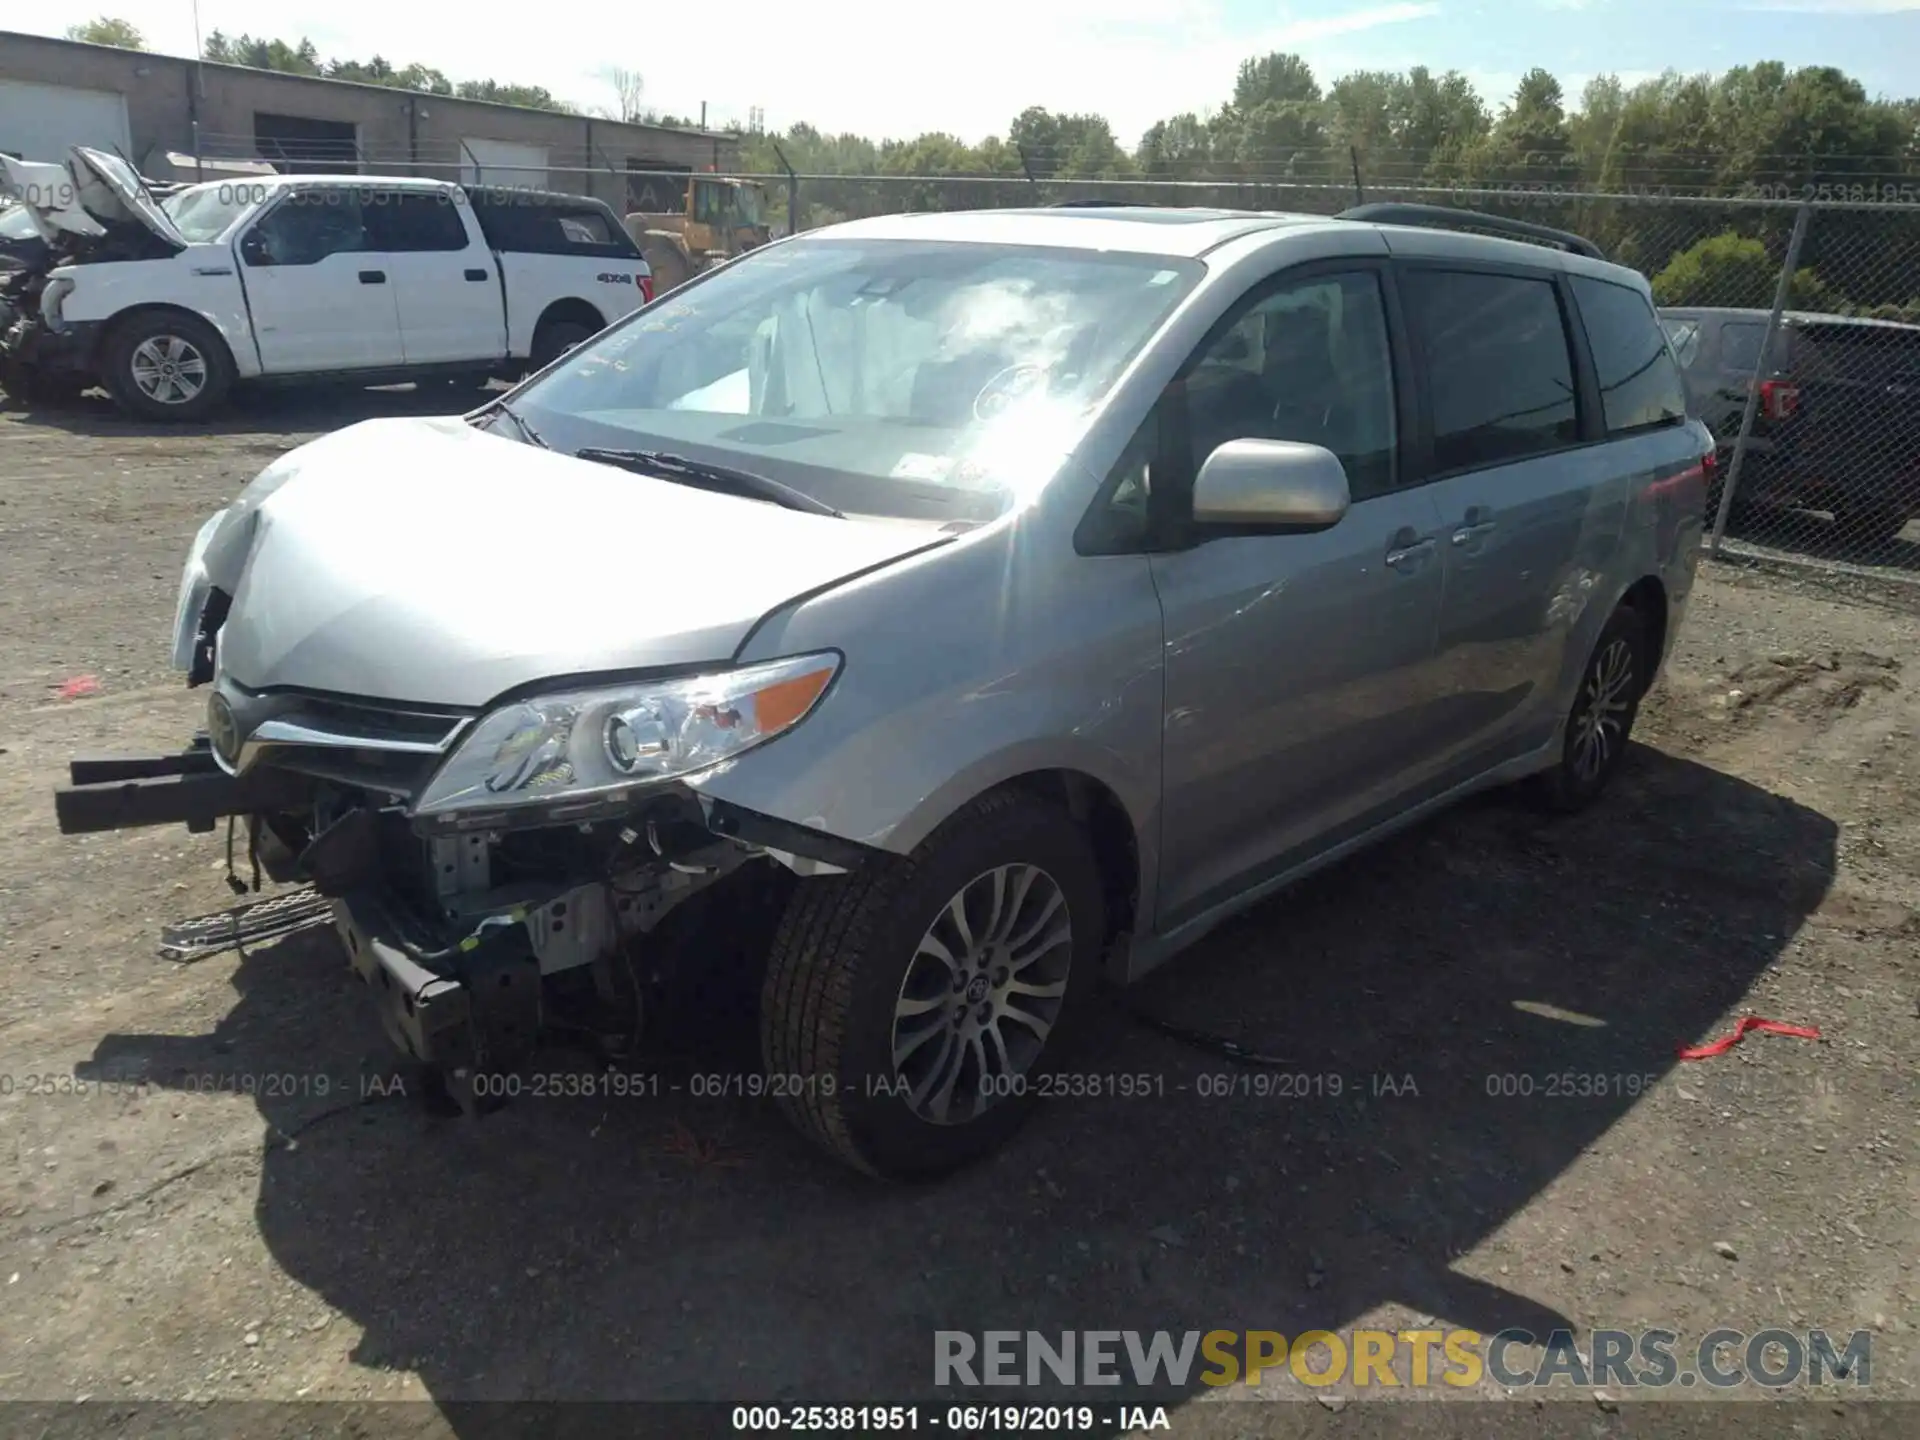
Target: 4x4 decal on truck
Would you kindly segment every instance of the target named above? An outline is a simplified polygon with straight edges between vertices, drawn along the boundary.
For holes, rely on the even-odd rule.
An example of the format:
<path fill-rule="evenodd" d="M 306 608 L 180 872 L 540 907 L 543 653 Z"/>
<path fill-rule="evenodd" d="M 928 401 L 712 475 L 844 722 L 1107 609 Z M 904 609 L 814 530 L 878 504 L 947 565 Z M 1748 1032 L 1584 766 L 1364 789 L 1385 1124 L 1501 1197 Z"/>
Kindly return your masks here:
<path fill-rule="evenodd" d="M 597 280 L 602 283 L 625 284 L 634 283 L 634 276 L 629 273 L 617 273 L 608 272 L 597 275 Z"/>

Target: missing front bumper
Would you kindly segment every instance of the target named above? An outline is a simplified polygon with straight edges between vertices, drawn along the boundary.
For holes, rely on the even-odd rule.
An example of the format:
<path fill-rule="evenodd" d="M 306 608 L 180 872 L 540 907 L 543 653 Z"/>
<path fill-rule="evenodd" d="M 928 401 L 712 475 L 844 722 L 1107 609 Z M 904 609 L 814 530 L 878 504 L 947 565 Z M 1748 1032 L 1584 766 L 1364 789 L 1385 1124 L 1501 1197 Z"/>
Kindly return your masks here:
<path fill-rule="evenodd" d="M 70 785 L 55 790 L 55 811 L 61 834 L 81 834 L 182 823 L 191 831 L 209 832 L 221 818 L 297 809 L 310 800 L 314 783 L 306 777 L 262 767 L 238 777 L 220 770 L 207 747 L 198 745 L 178 754 L 140 757 L 96 756 L 76 758 L 69 765 Z"/>

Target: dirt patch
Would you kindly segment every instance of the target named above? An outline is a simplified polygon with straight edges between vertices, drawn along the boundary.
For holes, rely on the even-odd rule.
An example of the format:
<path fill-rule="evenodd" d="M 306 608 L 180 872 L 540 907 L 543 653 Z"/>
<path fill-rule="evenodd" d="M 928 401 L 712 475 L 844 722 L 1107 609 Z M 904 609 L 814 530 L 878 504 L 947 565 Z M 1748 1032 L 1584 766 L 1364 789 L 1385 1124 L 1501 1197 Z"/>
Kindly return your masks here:
<path fill-rule="evenodd" d="M 1873 1398 L 1915 1395 L 1920 1215 L 1912 1201 L 1920 1100 L 1914 913 L 1920 908 L 1920 700 L 1902 662 L 1920 652 L 1920 619 L 1717 568 L 1704 575 L 1617 791 L 1586 816 L 1550 823 L 1501 796 L 1463 807 L 1230 924 L 1125 1003 L 1292 1062 L 1292 1086 L 1241 1087 L 1250 1072 L 1136 1022 L 1116 1002 L 1094 1028 L 1092 1070 L 1155 1078 L 1146 1095 L 1058 1101 L 993 1162 L 928 1190 L 877 1190 L 821 1162 L 762 1102 L 669 1089 L 719 1053 L 698 1033 L 657 1065 L 661 1088 L 519 1103 L 474 1127 L 441 1121 L 389 1086 L 399 1073 L 329 933 L 308 930 L 183 966 L 155 956 L 164 925 L 231 906 L 218 839 L 161 831 L 61 840 L 48 796 L 71 752 L 174 745 L 195 726 L 197 703 L 163 668 L 179 560 L 199 521 L 286 445 L 356 416 L 432 408 L 401 395 L 264 408 L 209 434 L 153 433 L 86 410 L 55 423 L 0 412 L 0 668 L 0 901 L 9 963 L 0 969 L 0 1294 L 0 1397 L 52 1399 L 902 1398 L 929 1394 L 934 1329 L 1533 1328 L 1661 1325 L 1694 1339 L 1717 1326 L 1872 1333 Z M 1753 1013 L 1822 1030 L 1820 1042 L 1758 1034 L 1717 1060 L 1680 1065 L 1673 1054 Z M 1260 1421 L 1181 1395 L 1195 1433 L 1272 1432 Z M 1836 1385 L 1805 1423 L 1814 1434 L 1864 1394 Z M 1557 1385 L 1545 1398 L 1578 1398 L 1581 1435 L 1607 1418 L 1584 1388 Z M 85 674 L 99 690 L 62 700 L 58 686 Z M 482 1433 L 456 1409 L 438 1421 L 454 1434 Z M 1307 1398 L 1282 1374 L 1262 1393 Z"/>

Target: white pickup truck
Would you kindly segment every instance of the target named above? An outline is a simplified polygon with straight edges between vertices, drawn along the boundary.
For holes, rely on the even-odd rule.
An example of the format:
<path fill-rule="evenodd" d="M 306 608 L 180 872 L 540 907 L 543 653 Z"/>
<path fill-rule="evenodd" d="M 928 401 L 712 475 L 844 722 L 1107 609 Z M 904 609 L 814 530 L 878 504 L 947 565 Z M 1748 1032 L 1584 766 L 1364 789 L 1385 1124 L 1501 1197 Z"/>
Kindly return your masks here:
<path fill-rule="evenodd" d="M 126 410 L 149 420 L 199 420 L 217 410 L 236 383 L 327 380 L 369 384 L 409 381 L 475 388 L 537 368 L 652 299 L 650 267 L 612 209 L 590 198 L 400 177 L 295 175 L 191 185 L 160 198 L 123 160 L 76 146 L 65 168 L 0 159 L 8 187 L 33 215 L 50 247 L 46 266 L 12 273 L 0 295 L 0 388 L 22 398 L 56 399 L 98 383 Z"/>

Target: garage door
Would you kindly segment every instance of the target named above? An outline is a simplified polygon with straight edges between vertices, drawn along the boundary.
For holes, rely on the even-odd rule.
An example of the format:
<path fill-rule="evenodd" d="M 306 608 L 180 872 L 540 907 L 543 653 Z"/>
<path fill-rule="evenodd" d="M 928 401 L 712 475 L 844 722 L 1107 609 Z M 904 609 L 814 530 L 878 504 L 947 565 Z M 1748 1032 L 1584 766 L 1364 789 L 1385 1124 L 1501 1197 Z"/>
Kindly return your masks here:
<path fill-rule="evenodd" d="M 63 163 L 70 147 L 77 144 L 132 155 L 124 95 L 116 93 L 0 79 L 0 149 L 29 161 Z"/>
<path fill-rule="evenodd" d="M 548 188 L 549 151 L 548 147 L 468 137 L 461 142 L 462 182 L 501 186 L 540 189 Z"/>

